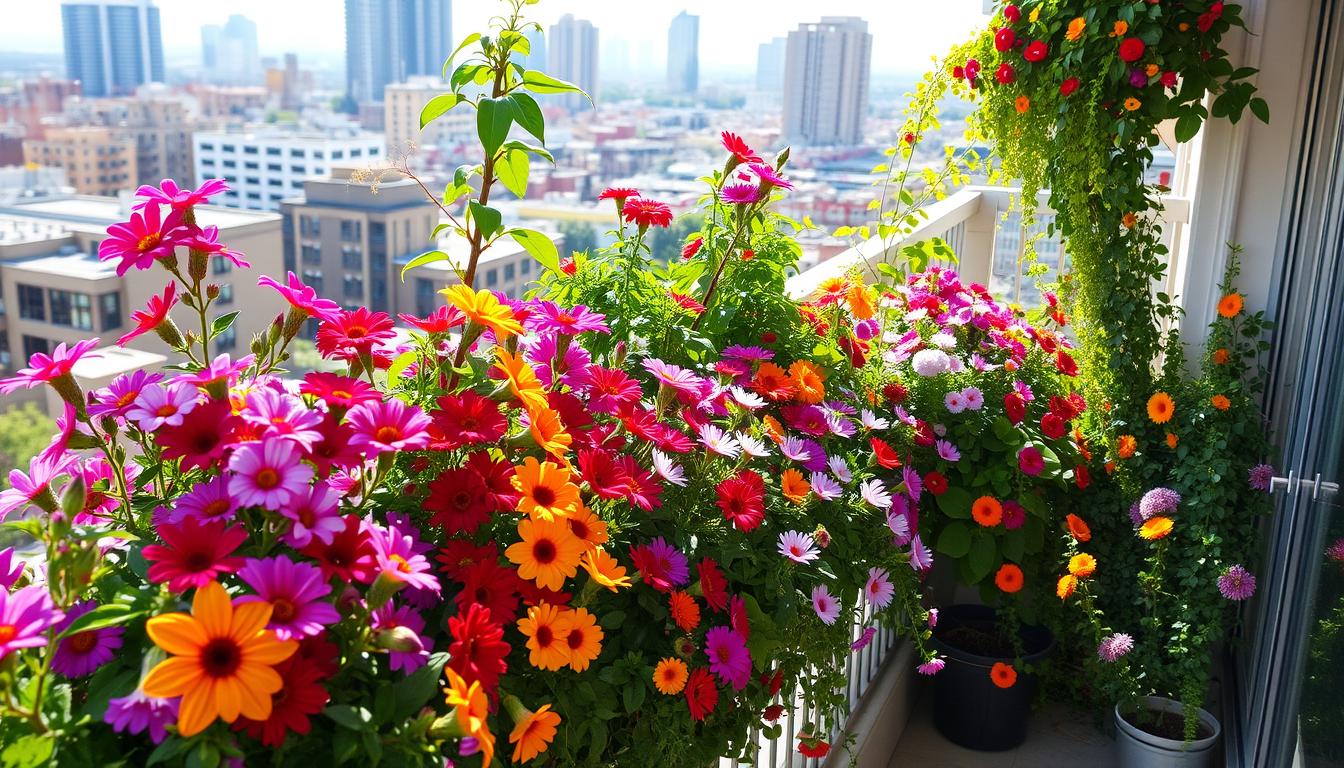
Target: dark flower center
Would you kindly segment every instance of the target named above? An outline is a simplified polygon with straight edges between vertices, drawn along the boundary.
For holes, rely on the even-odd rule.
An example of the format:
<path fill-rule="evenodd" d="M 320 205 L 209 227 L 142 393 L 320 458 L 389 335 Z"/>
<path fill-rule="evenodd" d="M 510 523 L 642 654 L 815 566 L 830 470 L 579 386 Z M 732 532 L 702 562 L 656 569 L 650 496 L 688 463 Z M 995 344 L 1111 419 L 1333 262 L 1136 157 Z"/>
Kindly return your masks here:
<path fill-rule="evenodd" d="M 551 488 L 544 486 L 538 486 L 533 489 L 532 494 L 534 500 L 537 505 L 545 507 L 550 507 L 556 502 L 556 495 Z"/>
<path fill-rule="evenodd" d="M 293 619 L 297 614 L 296 606 L 289 599 L 283 598 L 277 598 L 272 601 L 272 621 L 279 623 L 284 623 Z"/>
<path fill-rule="evenodd" d="M 401 438 L 401 430 L 394 426 L 388 425 L 383 426 L 376 430 L 375 437 L 379 442 L 386 443 L 390 443 Z"/>
<path fill-rule="evenodd" d="M 268 490 L 275 487 L 279 484 L 280 478 L 279 474 L 275 469 L 269 468 L 264 468 L 255 475 L 255 482 L 256 486 L 264 490 Z"/>
<path fill-rule="evenodd" d="M 236 642 L 228 637 L 222 637 L 211 640 L 202 650 L 200 656 L 200 663 L 207 674 L 213 677 L 220 678 L 232 676 L 237 670 L 241 664 L 241 652 Z"/>
<path fill-rule="evenodd" d="M 71 636 L 67 640 L 67 647 L 72 651 L 76 653 L 83 654 L 90 652 L 96 647 L 98 638 L 96 632 L 81 632 Z"/>
<path fill-rule="evenodd" d="M 197 572 L 208 570 L 213 564 L 213 559 L 210 553 L 203 551 L 195 551 L 190 553 L 184 558 L 183 563 L 188 571 Z"/>
<path fill-rule="evenodd" d="M 539 647 L 544 648 L 548 647 L 554 642 L 554 636 L 549 626 L 537 626 L 537 628 L 534 636 L 537 642 Z"/>
<path fill-rule="evenodd" d="M 536 542 L 533 547 L 533 554 L 534 558 L 539 564 L 546 565 L 551 563 L 556 559 L 557 551 L 554 543 L 548 539 L 543 539 Z"/>
<path fill-rule="evenodd" d="M 582 630 L 577 629 L 573 629 L 568 635 L 566 639 L 568 645 L 571 650 L 576 650 L 580 648 L 584 645 L 584 634 Z"/>

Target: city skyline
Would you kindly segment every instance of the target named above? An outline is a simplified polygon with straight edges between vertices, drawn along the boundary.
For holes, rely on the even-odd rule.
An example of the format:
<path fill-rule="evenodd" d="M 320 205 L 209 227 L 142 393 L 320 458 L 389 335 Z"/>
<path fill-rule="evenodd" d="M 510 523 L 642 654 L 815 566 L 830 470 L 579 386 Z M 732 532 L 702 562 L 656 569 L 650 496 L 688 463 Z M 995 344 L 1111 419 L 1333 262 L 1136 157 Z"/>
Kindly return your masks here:
<path fill-rule="evenodd" d="M 815 4 L 794 0 L 729 4 L 690 0 L 631 13 L 626 5 L 609 0 L 562 3 L 552 0 L 528 8 L 529 16 L 547 28 L 566 12 L 593 22 L 605 40 L 627 40 L 630 50 L 641 53 L 630 62 L 640 75 L 661 75 L 665 68 L 668 24 L 682 11 L 700 16 L 700 74 L 754 76 L 758 45 L 796 28 L 798 24 L 818 21 L 823 13 Z M 345 33 L 343 0 L 283 4 L 260 0 L 231 0 L 225 8 L 207 7 L 181 0 L 157 0 L 162 20 L 164 56 L 177 60 L 201 59 L 201 26 L 219 23 L 226 14 L 242 14 L 257 23 L 259 54 L 266 58 L 292 51 L 328 66 L 344 61 Z M 836 0 L 825 7 L 824 15 L 854 15 L 868 20 L 873 37 L 873 72 L 912 72 L 926 70 L 930 56 L 940 55 L 969 29 L 984 22 L 980 0 L 951 0 L 934 10 L 913 6 L 894 8 L 860 0 Z M 0 29 L 0 51 L 58 53 L 62 51 L 60 0 L 34 0 L 24 26 Z M 452 22 L 455 36 L 484 27 L 496 8 L 494 2 L 455 3 Z M 294 33 L 296 27 L 308 30 L 298 41 Z"/>

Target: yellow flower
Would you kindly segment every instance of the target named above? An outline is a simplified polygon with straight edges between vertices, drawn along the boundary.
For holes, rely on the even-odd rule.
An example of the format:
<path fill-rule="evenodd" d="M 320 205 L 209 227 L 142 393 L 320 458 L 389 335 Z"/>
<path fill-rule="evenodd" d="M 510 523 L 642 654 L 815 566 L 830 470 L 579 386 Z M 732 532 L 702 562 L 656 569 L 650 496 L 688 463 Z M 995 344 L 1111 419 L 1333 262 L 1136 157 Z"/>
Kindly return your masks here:
<path fill-rule="evenodd" d="M 1069 562 L 1068 567 L 1070 574 L 1080 579 L 1090 577 L 1095 573 L 1097 565 L 1095 558 L 1091 555 L 1086 553 L 1080 553 L 1072 557 Z"/>
<path fill-rule="evenodd" d="M 494 755 L 495 740 L 487 725 L 488 700 L 479 680 L 468 684 L 453 668 L 444 668 L 449 684 L 446 693 L 446 701 L 453 708 L 457 723 L 467 735 L 476 739 L 483 757 L 483 765 L 490 765 Z"/>
<path fill-rule="evenodd" d="M 1077 41 L 1084 34 L 1086 27 L 1086 20 L 1082 17 L 1077 17 L 1069 22 L 1065 38 L 1069 41 Z"/>
<path fill-rule="evenodd" d="M 530 652 L 529 661 L 533 666 L 543 670 L 556 671 L 570 663 L 570 650 L 567 640 L 571 625 L 570 613 L 543 601 L 529 608 L 526 616 L 517 622 L 517 627 L 520 633 L 528 637 L 526 645 Z"/>
<path fill-rule="evenodd" d="M 656 688 L 665 695 L 677 695 L 683 690 L 688 678 L 688 670 L 686 664 L 680 659 L 671 657 L 660 660 L 654 672 L 653 678 Z"/>
<path fill-rule="evenodd" d="M 596 617 L 584 608 L 578 608 L 567 612 L 570 624 L 570 629 L 564 640 L 569 649 L 569 667 L 576 672 L 586 671 L 591 663 L 601 652 L 604 633 L 601 627 L 597 625 Z"/>
<path fill-rule="evenodd" d="M 500 342 L 523 331 L 522 325 L 514 318 L 513 310 L 499 301 L 492 292 L 486 289 L 476 291 L 464 284 L 456 284 L 439 292 L 445 295 L 450 303 L 460 309 L 471 323 L 490 328 L 494 333 Z"/>
<path fill-rule="evenodd" d="M 825 395 L 824 383 L 826 376 L 824 372 L 811 363 L 803 360 L 794 361 L 789 367 L 788 375 L 793 385 L 797 390 L 796 401 L 803 403 L 819 403 L 824 399 Z"/>
<path fill-rule="evenodd" d="M 1134 97 L 1128 97 L 1123 103 L 1124 109 L 1127 111 L 1137 111 L 1142 105 L 1141 101 Z"/>
<path fill-rule="evenodd" d="M 513 487 L 521 494 L 516 510 L 538 520 L 549 521 L 558 517 L 562 518 L 577 510 L 581 503 L 579 488 L 570 481 L 572 476 L 569 470 L 550 461 L 538 462 L 534 457 L 526 457 L 522 465 L 516 466 L 512 482 Z"/>
<path fill-rule="evenodd" d="M 529 432 L 537 444 L 543 451 L 568 465 L 568 454 L 574 438 L 567 432 L 558 414 L 550 408 L 543 409 L 533 409 L 528 411 Z"/>
<path fill-rule="evenodd" d="M 1056 595 L 1062 600 L 1065 600 L 1073 594 L 1078 581 L 1077 577 L 1070 574 L 1062 576 L 1057 583 Z"/>
<path fill-rule="evenodd" d="M 1168 535 L 1171 531 L 1174 525 L 1173 521 L 1169 518 L 1164 516 L 1155 516 L 1144 522 L 1138 532 L 1140 537 L 1145 540 L 1151 541 L 1160 539 Z"/>
<path fill-rule="evenodd" d="M 586 548 L 583 542 L 572 533 L 566 521 L 562 519 L 552 521 L 524 519 L 518 523 L 518 533 L 522 540 L 511 545 L 504 551 L 508 560 L 518 566 L 518 574 L 521 578 L 535 581 L 538 586 L 557 591 L 562 589 L 565 578 L 576 575 L 579 562 Z"/>
<path fill-rule="evenodd" d="M 625 568 L 619 564 L 617 560 L 600 547 L 586 552 L 581 560 L 581 564 L 595 583 L 608 589 L 613 592 L 617 592 L 621 588 L 629 588 L 631 584 Z"/>
<path fill-rule="evenodd" d="M 1038 6 L 1030 12 L 1028 18 L 1030 23 L 1035 23 L 1039 20 L 1040 14 L 1040 7 Z"/>
<path fill-rule="evenodd" d="M 1111 37 L 1119 37 L 1124 35 L 1128 32 L 1129 26 L 1124 20 L 1119 20 L 1114 23 L 1112 32 L 1110 34 Z"/>

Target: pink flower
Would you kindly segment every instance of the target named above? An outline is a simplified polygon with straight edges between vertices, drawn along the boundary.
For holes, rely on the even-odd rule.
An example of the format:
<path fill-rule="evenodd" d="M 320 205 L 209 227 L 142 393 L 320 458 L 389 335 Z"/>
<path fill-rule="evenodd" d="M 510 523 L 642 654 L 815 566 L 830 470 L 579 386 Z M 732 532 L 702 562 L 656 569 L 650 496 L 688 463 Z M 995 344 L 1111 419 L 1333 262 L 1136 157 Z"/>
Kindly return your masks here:
<path fill-rule="evenodd" d="M 340 494 L 326 482 L 319 481 L 294 496 L 289 504 L 280 510 L 281 514 L 293 521 L 289 531 L 282 536 L 283 540 L 295 548 L 307 547 L 315 538 L 324 544 L 331 544 L 335 537 L 345 529 L 345 522 L 339 513 Z"/>
<path fill-rule="evenodd" d="M 157 384 L 144 387 L 125 417 L 129 420 L 134 421 L 141 430 L 148 433 L 156 431 L 163 426 L 179 426 L 183 423 L 185 416 L 196 407 L 199 395 L 197 388 L 191 385 L 174 381 L 164 385 Z"/>
<path fill-rule="evenodd" d="M 295 639 L 320 634 L 326 626 L 340 621 L 340 615 L 332 605 L 321 599 L 331 592 L 331 587 L 325 580 L 320 569 L 307 563 L 296 563 L 285 557 L 280 556 L 262 559 L 250 559 L 238 572 L 238 576 L 258 594 L 239 597 L 238 603 L 260 602 L 269 603 L 273 609 L 267 628 L 273 630 L 280 640 Z"/>
<path fill-rule="evenodd" d="M 137 326 L 119 338 L 115 344 L 122 346 L 133 339 L 158 327 L 168 317 L 168 313 L 177 302 L 176 290 L 178 284 L 173 280 L 165 289 L 162 296 L 156 295 L 151 296 L 145 309 L 133 312 L 130 318 Z"/>
<path fill-rule="evenodd" d="M 95 338 L 81 341 L 69 347 L 64 343 L 58 344 L 51 354 L 37 353 L 30 358 L 29 367 L 18 370 L 14 376 L 0 381 L 0 394 L 9 394 L 22 388 L 31 388 L 69 375 L 75 364 L 91 350 L 97 346 L 99 339 Z"/>
<path fill-rule="evenodd" d="M 796 563 L 806 563 L 816 560 L 819 554 L 812 534 L 791 530 L 780 534 L 778 542 L 778 550 L 780 554 Z"/>
<path fill-rule="evenodd" d="M 208 179 L 198 188 L 194 190 L 179 188 L 173 179 L 164 179 L 158 188 L 148 185 L 142 185 L 136 191 L 136 196 L 144 199 L 133 205 L 133 210 L 142 210 L 153 204 L 169 205 L 175 210 L 181 210 L 201 204 L 207 203 L 210 196 L 226 192 L 229 188 L 223 179 Z"/>
<path fill-rule="evenodd" d="M 8 518 L 14 511 L 23 509 L 41 498 L 44 502 L 44 508 L 55 509 L 55 499 L 51 491 L 51 484 L 59 477 L 68 475 L 75 462 L 75 458 L 68 454 L 62 453 L 51 455 L 40 455 L 31 459 L 27 475 L 19 469 L 12 469 L 9 474 L 10 488 L 0 492 L 0 518 Z"/>
<path fill-rule="evenodd" d="M 742 636 L 729 627 L 713 627 L 707 631 L 705 642 L 705 652 L 709 660 L 710 669 L 726 684 L 738 690 L 745 688 L 751 677 L 751 659 L 745 641 Z"/>
<path fill-rule="evenodd" d="M 1040 474 L 1044 469 L 1044 462 L 1043 457 L 1039 449 L 1031 445 L 1022 448 L 1018 454 L 1019 467 L 1022 472 L 1030 476 L 1035 476 Z"/>
<path fill-rule="evenodd" d="M 749 184 L 734 184 L 726 186 L 721 190 L 720 197 L 726 203 L 738 205 L 744 205 L 756 202 L 760 198 L 761 190 L 757 186 Z"/>
<path fill-rule="evenodd" d="M 875 627 L 870 626 L 865 628 L 861 635 L 851 645 L 851 650 L 856 651 L 861 650 L 869 645 L 874 637 L 877 631 Z"/>
<path fill-rule="evenodd" d="M 425 627 L 425 620 L 408 605 L 397 606 L 390 601 L 372 613 L 370 617 L 375 637 L 399 628 L 410 630 L 410 636 L 400 641 L 407 645 L 388 652 L 389 667 L 392 671 L 408 674 L 426 665 L 429 659 L 432 640 L 421 634 Z"/>
<path fill-rule="evenodd" d="M 1224 598 L 1234 601 L 1245 601 L 1254 595 L 1256 588 L 1256 578 L 1242 566 L 1238 564 L 1230 567 L 1217 579 L 1217 586 Z"/>
<path fill-rule="evenodd" d="M 145 559 L 151 563 L 147 573 L 148 580 L 155 583 L 167 583 L 170 591 L 181 592 L 189 588 L 201 588 L 221 575 L 235 572 L 243 563 L 241 558 L 233 556 L 233 552 L 247 540 L 247 531 L 239 526 L 228 527 L 223 520 L 204 522 L 188 517 L 178 524 L 163 524 L 156 527 L 159 538 L 165 543 L 146 546 L 142 551 Z"/>
<path fill-rule="evenodd" d="M 134 404 L 143 388 L 161 381 L 164 377 L 162 373 L 150 373 L 141 369 L 128 374 L 122 374 L 113 379 L 108 386 L 92 392 L 88 413 L 92 417 L 112 416 L 124 418 L 125 414 Z"/>
<path fill-rule="evenodd" d="M 219 475 L 197 484 L 177 499 L 173 507 L 168 512 L 167 522 L 176 524 L 187 518 L 195 518 L 202 521 L 232 520 L 237 510 L 238 506 L 228 492 L 228 477 Z"/>
<path fill-rule="evenodd" d="M 918 673 L 922 675 L 931 676 L 935 675 L 943 669 L 945 665 L 945 661 L 940 658 L 935 658 L 921 664 L 917 668 Z"/>
<path fill-rule="evenodd" d="M 812 606 L 817 616 L 824 624 L 833 625 L 839 617 L 840 611 L 840 604 L 830 593 L 826 585 L 817 585 L 812 589 L 811 598 Z"/>
<path fill-rule="evenodd" d="M 320 298 L 314 289 L 303 284 L 293 272 L 287 272 L 287 284 L 283 285 L 268 276 L 258 277 L 258 285 L 271 287 L 281 294 L 295 309 L 321 320 L 329 320 L 337 316 L 341 311 L 341 306 L 332 300 Z"/>
<path fill-rule="evenodd" d="M 0 591 L 0 639 L 0 659 L 6 658 L 13 652 L 27 648 L 43 647 L 47 644 L 46 630 L 63 618 L 64 614 L 56 608 L 50 596 L 48 587 L 44 584 L 28 586 L 12 593 Z"/>
<path fill-rule="evenodd" d="M 182 243 L 186 247 L 212 255 L 217 255 L 227 259 L 240 268 L 247 268 L 251 266 L 242 253 L 228 248 L 225 244 L 218 242 L 219 231 L 217 226 L 211 225 L 198 230 Z"/>
<path fill-rule="evenodd" d="M 430 563 L 421 552 L 422 547 L 411 534 L 405 533 L 390 521 L 387 527 L 369 525 L 370 539 L 373 546 L 375 562 L 379 572 L 378 579 L 389 581 L 395 584 L 405 584 L 415 589 L 426 590 L 436 594 L 440 593 L 440 584 Z"/>
<path fill-rule="evenodd" d="M 297 499 L 301 498 L 314 474 L 313 468 L 302 461 L 299 449 L 291 440 L 271 439 L 260 442 L 241 445 L 232 454 L 229 461 L 229 469 L 232 473 L 228 490 L 240 506 L 258 506 L 277 511 L 283 510 Z"/>
<path fill-rule="evenodd" d="M 104 261 L 120 259 L 115 272 L 121 277 L 133 267 L 142 270 L 150 268 L 156 259 L 172 257 L 175 249 L 189 233 L 188 229 L 182 222 L 182 214 L 173 209 L 166 218 L 162 217 L 159 206 L 153 205 L 131 214 L 130 221 L 110 225 L 107 230 L 108 237 L 99 244 L 99 260 Z"/>
<path fill-rule="evenodd" d="M 666 363 L 654 358 L 646 358 L 643 362 L 643 366 L 652 374 L 656 380 L 678 392 L 696 398 L 700 397 L 705 380 L 690 371 L 678 366 Z"/>
<path fill-rule="evenodd" d="M 879 610 L 885 608 L 891 602 L 895 589 L 886 571 L 881 568 L 874 567 L 869 570 L 869 577 L 864 590 L 865 597 Z"/>
<path fill-rule="evenodd" d="M 958 448 L 947 440 L 936 440 L 936 449 L 939 457 L 945 461 L 952 462 L 957 462 L 961 457 Z"/>
<path fill-rule="evenodd" d="M 1014 530 L 1021 527 L 1025 523 L 1026 517 L 1026 512 L 1024 507 L 1014 500 L 1005 500 L 1002 504 L 1002 523 L 1007 530 Z"/>
<path fill-rule="evenodd" d="M 369 401 L 360 404 L 351 409 L 347 415 L 347 423 L 354 429 L 354 439 L 357 444 L 369 446 L 379 452 L 417 450 L 428 444 L 430 420 L 419 407 L 396 399 L 387 401 Z"/>
<path fill-rule="evenodd" d="M 793 189 L 793 184 L 789 181 L 777 173 L 774 168 L 763 163 L 753 163 L 750 167 L 760 181 L 762 192 L 766 191 L 771 187 L 775 187 L 787 190 Z"/>
<path fill-rule="evenodd" d="M 254 390 L 247 395 L 245 407 L 240 414 L 244 420 L 258 427 L 257 432 L 267 438 L 283 438 L 292 440 L 308 451 L 324 437 L 319 428 L 323 420 L 323 414 L 319 411 L 309 409 L 301 398 L 280 390 L 267 388 Z"/>
<path fill-rule="evenodd" d="M 177 380 L 194 384 L 200 387 L 204 388 L 218 381 L 225 381 L 229 387 L 236 383 L 240 374 L 250 366 L 254 359 L 252 355 L 247 355 L 234 362 L 226 352 L 218 355 L 203 369 L 193 374 L 179 376 Z"/>
<path fill-rule="evenodd" d="M 534 311 L 528 316 L 526 324 L 529 328 L 543 334 L 557 333 L 568 335 L 575 335 L 586 332 L 610 333 L 610 329 L 604 321 L 605 317 L 601 314 L 589 311 L 585 305 L 579 305 L 569 308 L 562 308 L 550 301 L 542 301 L 537 304 Z"/>
<path fill-rule="evenodd" d="M 761 157 L 747 145 L 745 141 L 738 135 L 729 131 L 722 131 L 721 136 L 721 142 L 725 150 L 732 154 L 738 163 L 758 163 L 763 162 Z"/>

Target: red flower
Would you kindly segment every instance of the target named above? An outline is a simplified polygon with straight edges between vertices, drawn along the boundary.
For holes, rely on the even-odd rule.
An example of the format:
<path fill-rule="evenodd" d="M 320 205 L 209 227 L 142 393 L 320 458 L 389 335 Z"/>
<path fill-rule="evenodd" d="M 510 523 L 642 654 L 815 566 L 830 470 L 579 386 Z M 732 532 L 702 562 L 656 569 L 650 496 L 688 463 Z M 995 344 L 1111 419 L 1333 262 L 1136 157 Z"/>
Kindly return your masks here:
<path fill-rule="evenodd" d="M 759 163 L 763 162 L 762 158 L 751 149 L 739 135 L 728 131 L 722 131 L 721 136 L 722 144 L 725 150 L 732 154 L 738 163 Z"/>
<path fill-rule="evenodd" d="M 1016 79 L 1016 74 L 1014 69 L 1009 63 L 1005 62 L 998 67 L 995 73 L 995 78 L 998 83 L 1006 85 L 1013 83 Z"/>
<path fill-rule="evenodd" d="M 1174 88 L 1177 83 L 1177 73 L 1173 71 L 1165 71 L 1161 74 L 1160 81 L 1162 85 L 1167 88 Z"/>
<path fill-rule="evenodd" d="M 361 462 L 364 457 L 364 448 L 354 443 L 354 429 L 346 424 L 339 423 L 335 414 L 329 412 L 317 428 L 322 437 L 312 448 L 307 457 L 315 466 L 320 477 L 328 475 L 333 467 L 351 467 Z"/>
<path fill-rule="evenodd" d="M 798 751 L 806 757 L 817 758 L 823 757 L 828 754 L 830 747 L 830 743 L 811 737 L 800 737 L 800 741 L 798 747 Z"/>
<path fill-rule="evenodd" d="M 967 60 L 964 68 L 965 76 L 969 84 L 974 86 L 974 82 L 980 72 L 981 66 L 977 59 L 971 58 Z"/>
<path fill-rule="evenodd" d="M 761 334 L 760 338 L 762 344 L 774 344 L 777 340 L 777 336 L 774 332 L 766 331 Z"/>
<path fill-rule="evenodd" d="M 703 237 L 698 237 L 685 245 L 680 253 L 683 260 L 689 260 L 697 254 L 703 245 Z"/>
<path fill-rule="evenodd" d="M 932 428 L 928 423 L 922 420 L 917 420 L 914 429 L 913 441 L 917 446 L 926 447 L 934 446 L 936 438 Z"/>
<path fill-rule="evenodd" d="M 640 195 L 639 191 L 631 188 L 609 187 L 599 194 L 598 200 L 615 200 L 618 206 L 623 206 L 626 200 L 633 198 L 638 198 Z"/>
<path fill-rule="evenodd" d="M 487 522 L 495 509 L 487 495 L 488 489 L 478 473 L 467 467 L 445 470 L 428 484 L 428 495 L 423 504 L 424 509 L 432 513 L 430 524 L 441 526 L 447 536 L 451 537 L 460 532 L 474 534 L 483 523 Z"/>
<path fill-rule="evenodd" d="M 579 474 L 597 497 L 605 499 L 619 499 L 625 496 L 628 479 L 618 466 L 614 457 L 610 452 L 598 449 L 581 449 L 578 453 Z"/>
<path fill-rule="evenodd" d="M 511 510 L 516 507 L 521 494 L 513 487 L 512 481 L 515 471 L 512 465 L 506 461 L 494 461 L 486 451 L 479 451 L 470 455 L 464 466 L 476 472 L 485 484 L 490 502 L 497 511 Z"/>
<path fill-rule="evenodd" d="M 1040 425 L 1042 432 L 1047 438 L 1054 439 L 1058 439 L 1064 435 L 1067 431 L 1067 427 L 1064 421 L 1053 413 L 1047 413 L 1041 418 Z"/>
<path fill-rule="evenodd" d="M 1026 61 L 1035 63 L 1044 60 L 1048 54 L 1048 46 L 1043 42 L 1038 40 L 1028 44 L 1024 51 L 1023 56 Z"/>
<path fill-rule="evenodd" d="M 325 372 L 313 372 L 306 375 L 300 385 L 300 393 L 315 396 L 333 409 L 343 412 L 361 403 L 379 400 L 382 395 L 367 382 L 353 378 Z"/>
<path fill-rule="evenodd" d="M 455 580 L 462 581 L 467 570 L 482 562 L 497 562 L 499 557 L 498 549 L 493 543 L 479 546 L 466 539 L 452 539 L 441 550 L 436 558 L 441 565 L 439 570 Z"/>
<path fill-rule="evenodd" d="M 138 310 L 132 314 L 130 319 L 136 323 L 136 327 L 119 338 L 116 342 L 118 346 L 123 346 L 128 342 L 139 336 L 156 328 L 167 318 L 169 312 L 177 302 L 176 292 L 177 284 L 175 281 L 169 283 L 161 296 L 155 295 L 151 296 L 144 310 Z"/>
<path fill-rule="evenodd" d="M 1067 398 L 1075 414 L 1080 414 L 1086 411 L 1086 401 L 1081 393 L 1075 391 L 1069 393 Z"/>
<path fill-rule="evenodd" d="M 722 611 L 728 604 L 727 583 L 715 561 L 709 557 L 705 557 L 698 563 L 697 568 L 702 594 L 707 604 L 716 611 Z"/>
<path fill-rule="evenodd" d="M 891 404 L 899 404 L 905 401 L 908 396 L 908 390 L 905 386 L 898 382 L 894 382 L 884 385 L 882 392 L 885 399 Z"/>
<path fill-rule="evenodd" d="M 373 312 L 363 306 L 353 310 L 342 311 L 320 324 L 317 336 L 317 347 L 324 357 L 333 357 L 349 361 L 371 353 L 373 348 L 378 342 L 392 339 L 395 335 L 394 324 L 390 316 L 382 312 Z"/>
<path fill-rule="evenodd" d="M 1004 402 L 1005 410 L 1010 421 L 1014 425 L 1020 424 L 1025 417 L 1026 409 L 1026 401 L 1020 393 L 1013 391 L 1004 396 Z"/>
<path fill-rule="evenodd" d="M 639 198 L 633 198 L 625 202 L 621 211 L 623 217 L 627 220 L 635 223 L 642 230 L 651 226 L 665 228 L 670 226 L 673 217 L 670 209 L 665 203 Z"/>
<path fill-rule="evenodd" d="M 945 477 L 936 471 L 931 471 L 923 477 L 924 487 L 936 496 L 941 495 L 948 490 L 949 484 Z"/>
<path fill-rule="evenodd" d="M 1005 27 L 997 30 L 994 36 L 994 45 L 996 50 L 1000 52 L 1006 52 L 1012 50 L 1016 42 L 1016 35 L 1012 29 Z"/>
<path fill-rule="evenodd" d="M 695 315 L 700 315 L 705 311 L 706 307 L 690 296 L 673 291 L 669 291 L 669 295 L 679 306 Z"/>
<path fill-rule="evenodd" d="M 1118 53 L 1120 59 L 1125 62 L 1130 63 L 1137 61 L 1143 57 L 1146 49 L 1145 43 L 1140 39 L 1136 37 L 1128 37 L 1121 41 Z"/>
<path fill-rule="evenodd" d="M 274 668 L 282 680 L 282 686 L 272 697 L 271 714 L 264 722 L 240 718 L 233 726 L 234 731 L 245 730 L 249 737 L 269 747 L 278 747 L 283 744 L 288 732 L 292 731 L 302 736 L 310 732 L 309 716 L 317 714 L 324 709 L 330 698 L 328 691 L 317 683 L 324 677 L 321 663 L 297 652 Z"/>
<path fill-rule="evenodd" d="M 443 305 L 422 319 L 410 314 L 398 314 L 398 319 L 427 333 L 436 334 L 446 333 L 453 328 L 463 325 L 465 321 L 465 317 L 461 310 L 452 305 Z"/>
<path fill-rule="evenodd" d="M 316 537 L 300 552 L 317 561 L 325 579 L 329 580 L 335 577 L 344 582 L 371 583 L 378 571 L 373 545 L 358 515 L 352 513 L 345 518 L 346 528 L 336 535 L 330 544 L 325 544 Z"/>
<path fill-rule="evenodd" d="M 692 671 L 685 689 L 685 696 L 692 719 L 698 722 L 703 721 L 716 707 L 718 699 L 718 691 L 714 681 L 714 677 L 707 668 L 699 667 Z"/>
<path fill-rule="evenodd" d="M 729 615 L 731 628 L 745 640 L 749 640 L 751 630 L 746 608 L 745 600 L 741 596 L 735 595 L 731 598 L 729 605 Z"/>
<path fill-rule="evenodd" d="M 784 705 L 780 704 L 773 704 L 766 707 L 762 714 L 762 719 L 767 722 L 774 723 L 781 717 L 784 712 Z"/>
<path fill-rule="evenodd" d="M 638 464 L 631 455 L 620 455 L 619 460 L 620 469 L 625 479 L 625 494 L 630 503 L 646 511 L 650 511 L 661 503 L 660 498 L 663 487 L 653 475 Z M 674 430 L 666 429 L 664 433 L 685 437 Z"/>
<path fill-rule="evenodd" d="M 482 687 L 491 698 L 497 697 L 499 676 L 507 670 L 506 658 L 512 648 L 503 639 L 503 630 L 500 625 L 492 622 L 490 610 L 474 602 L 458 615 L 447 619 L 448 628 L 454 640 L 449 647 L 449 667 L 460 674 L 468 684 L 479 681 Z"/>
<path fill-rule="evenodd" d="M 163 450 L 162 457 L 166 459 L 181 458 L 183 470 L 194 468 L 207 469 L 217 465 L 230 445 L 235 431 L 241 424 L 241 419 L 232 413 L 232 406 L 229 401 L 211 399 L 193 409 L 184 417 L 181 426 L 162 426 L 155 436 L 158 443 Z"/>
<path fill-rule="evenodd" d="M 1071 356 L 1066 353 L 1063 349 L 1059 349 L 1056 353 L 1056 358 L 1055 362 L 1057 370 L 1067 376 L 1076 376 L 1078 372 L 1076 363 Z"/>
<path fill-rule="evenodd" d="M 749 470 L 742 470 L 717 485 L 717 504 L 723 512 L 725 519 L 729 521 L 740 531 L 750 532 L 760 525 L 764 518 L 764 480 L 757 474 Z"/>
<path fill-rule="evenodd" d="M 516 615 L 519 604 L 519 590 L 522 584 L 515 569 L 499 565 L 497 554 L 487 559 L 483 559 L 460 570 L 454 578 L 461 583 L 462 588 L 455 599 L 460 612 L 465 612 L 471 604 L 478 604 L 490 611 L 490 615 L 502 621 L 510 621 Z M 443 562 L 444 554 L 438 558 Z"/>
<path fill-rule="evenodd" d="M 157 527 L 157 534 L 166 543 L 146 546 L 141 553 L 151 564 L 146 575 L 150 581 L 156 583 L 167 582 L 170 590 L 179 593 L 191 587 L 201 587 L 214 580 L 220 575 L 237 571 L 243 564 L 242 558 L 230 556 L 247 538 L 247 532 L 241 527 L 227 527 L 224 521 L 201 522 L 193 517 L 187 517 L 177 524 L 164 524 Z"/>
<path fill-rule="evenodd" d="M 1073 403 L 1067 398 L 1059 396 L 1052 396 L 1049 401 L 1049 411 L 1064 421 L 1068 421 L 1074 418 L 1077 414 L 1073 407 Z"/>
<path fill-rule="evenodd" d="M 433 413 L 433 422 L 429 429 L 431 440 L 430 448 L 437 450 L 453 450 L 470 444 L 493 443 L 503 436 L 507 428 L 507 421 L 496 402 L 481 396 L 470 390 L 465 390 L 457 395 L 443 395 L 436 400 L 438 407 Z"/>
<path fill-rule="evenodd" d="M 1078 90 L 1080 83 L 1079 79 L 1075 77 L 1069 77 L 1062 82 L 1059 89 L 1060 94 L 1066 97 L 1071 95 Z"/>
<path fill-rule="evenodd" d="M 567 257 L 562 259 L 559 264 L 561 270 L 565 275 L 572 276 L 577 273 L 577 265 L 574 259 Z"/>
<path fill-rule="evenodd" d="M 1090 474 L 1086 466 L 1081 464 L 1075 467 L 1075 483 L 1079 489 L 1086 489 L 1090 483 Z"/>
<path fill-rule="evenodd" d="M 1010 4 L 1003 7 L 1003 14 L 1006 20 L 1011 23 L 1015 23 L 1020 19 L 1021 13 L 1017 5 Z"/>
<path fill-rule="evenodd" d="M 896 468 L 901 466 L 901 461 L 891 446 L 882 440 L 873 436 L 870 440 L 870 445 L 873 451 L 875 459 L 880 466 L 890 469 Z"/>

